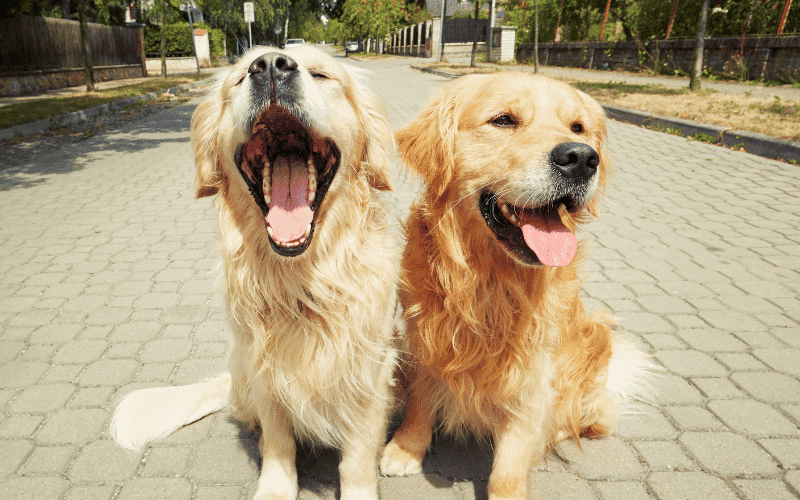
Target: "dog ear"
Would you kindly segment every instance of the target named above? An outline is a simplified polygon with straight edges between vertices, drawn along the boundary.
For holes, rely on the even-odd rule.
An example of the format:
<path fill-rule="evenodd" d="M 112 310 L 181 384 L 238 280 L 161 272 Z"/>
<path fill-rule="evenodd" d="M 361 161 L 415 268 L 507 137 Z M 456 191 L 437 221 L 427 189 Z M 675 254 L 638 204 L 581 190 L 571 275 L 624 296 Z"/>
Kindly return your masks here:
<path fill-rule="evenodd" d="M 219 157 L 217 150 L 217 139 L 216 134 L 218 129 L 221 110 L 219 103 L 219 95 L 215 92 L 207 97 L 197 108 L 193 114 L 191 124 L 191 139 L 195 162 L 197 170 L 195 179 L 196 197 L 201 198 L 217 194 L 224 180 L 224 174 L 219 162 Z"/>
<path fill-rule="evenodd" d="M 392 191 L 390 180 L 391 170 L 391 158 L 394 152 L 394 141 L 392 131 L 386 117 L 386 113 L 382 103 L 378 96 L 369 90 L 361 90 L 359 99 L 361 106 L 361 118 L 366 134 L 366 141 L 363 168 L 367 176 L 370 186 L 378 190 L 387 191 Z"/>
<path fill-rule="evenodd" d="M 455 138 L 458 125 L 456 115 L 454 91 L 446 89 L 438 94 L 410 123 L 395 133 L 395 138 L 400 156 L 409 168 L 420 175 L 427 185 L 430 194 L 436 200 L 443 195 L 453 175 Z"/>

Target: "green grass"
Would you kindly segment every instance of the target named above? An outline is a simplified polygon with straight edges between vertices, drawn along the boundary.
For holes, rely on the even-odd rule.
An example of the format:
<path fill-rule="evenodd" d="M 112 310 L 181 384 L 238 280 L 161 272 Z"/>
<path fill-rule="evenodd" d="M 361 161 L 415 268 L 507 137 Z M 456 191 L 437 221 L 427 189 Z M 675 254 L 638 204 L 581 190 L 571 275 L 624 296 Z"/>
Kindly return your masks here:
<path fill-rule="evenodd" d="M 7 105 L 0 108 L 0 128 L 28 123 L 48 118 L 105 104 L 111 102 L 152 92 L 163 90 L 179 85 L 206 78 L 208 74 L 191 74 L 164 78 L 154 78 L 146 82 L 103 90 L 66 96 L 54 97 Z"/>
<path fill-rule="evenodd" d="M 627 94 L 673 95 L 681 95 L 691 91 L 687 88 L 672 88 L 657 84 L 644 85 L 621 82 L 601 82 L 577 81 L 572 84 L 583 91 L 588 93 L 591 91 L 606 91 L 616 96 Z M 708 94 L 714 92 L 710 90 L 703 90 L 700 92 Z"/>

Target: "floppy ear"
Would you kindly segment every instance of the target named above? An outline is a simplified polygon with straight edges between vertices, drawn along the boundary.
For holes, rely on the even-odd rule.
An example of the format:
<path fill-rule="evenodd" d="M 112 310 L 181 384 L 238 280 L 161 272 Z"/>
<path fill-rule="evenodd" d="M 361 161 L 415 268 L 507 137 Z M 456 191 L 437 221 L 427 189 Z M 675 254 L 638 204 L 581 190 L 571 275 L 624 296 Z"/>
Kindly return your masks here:
<path fill-rule="evenodd" d="M 361 118 L 366 134 L 366 140 L 364 160 L 362 167 L 367 175 L 370 186 L 378 190 L 391 191 L 390 177 L 391 169 L 390 160 L 394 152 L 394 141 L 392 131 L 387 119 L 384 107 L 378 96 L 371 91 L 363 89 L 359 92 L 359 102 L 361 106 Z"/>
<path fill-rule="evenodd" d="M 198 107 L 193 114 L 191 124 L 191 139 L 197 171 L 195 179 L 196 197 L 201 198 L 217 194 L 224 181 L 224 174 L 218 160 L 219 159 L 216 134 L 218 129 L 221 110 L 219 94 L 215 92 L 207 97 Z"/>
<path fill-rule="evenodd" d="M 435 200 L 442 196 L 453 175 L 455 136 L 457 129 L 457 120 L 455 116 L 455 92 L 445 89 L 438 94 L 410 123 L 395 133 L 395 138 L 401 158 L 409 168 L 420 175 L 428 186 L 429 193 Z"/>

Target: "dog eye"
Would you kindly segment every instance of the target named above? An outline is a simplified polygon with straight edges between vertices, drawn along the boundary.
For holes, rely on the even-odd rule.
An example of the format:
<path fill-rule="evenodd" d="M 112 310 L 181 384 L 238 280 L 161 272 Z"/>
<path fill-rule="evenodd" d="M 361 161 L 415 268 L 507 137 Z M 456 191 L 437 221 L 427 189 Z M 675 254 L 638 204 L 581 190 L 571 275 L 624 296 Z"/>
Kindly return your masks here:
<path fill-rule="evenodd" d="M 505 114 L 494 118 L 489 122 L 499 127 L 517 127 L 517 121 L 509 115 Z"/>
<path fill-rule="evenodd" d="M 311 76 L 316 79 L 328 79 L 331 78 L 327 75 L 321 72 L 317 71 L 310 71 Z"/>
<path fill-rule="evenodd" d="M 583 124 L 579 122 L 576 122 L 571 125 L 571 130 L 573 133 L 580 134 L 584 132 L 584 128 Z"/>

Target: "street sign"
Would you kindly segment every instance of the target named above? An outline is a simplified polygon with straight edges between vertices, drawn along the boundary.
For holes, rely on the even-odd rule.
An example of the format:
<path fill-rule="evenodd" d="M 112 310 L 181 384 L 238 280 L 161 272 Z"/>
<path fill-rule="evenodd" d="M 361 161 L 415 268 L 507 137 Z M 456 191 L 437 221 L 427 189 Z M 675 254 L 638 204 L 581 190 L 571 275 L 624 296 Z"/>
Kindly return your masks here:
<path fill-rule="evenodd" d="M 277 35 L 281 33 L 282 31 L 282 27 L 280 25 L 276 25 L 274 29 L 275 34 Z"/>
<path fill-rule="evenodd" d="M 244 21 L 248 23 L 255 22 L 254 11 L 254 2 L 244 2 Z"/>

